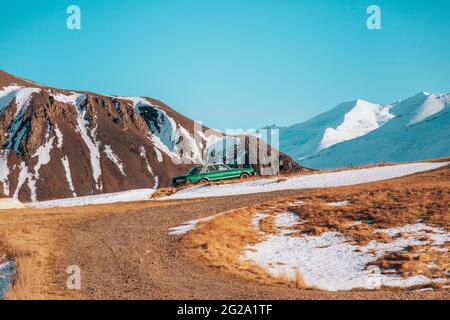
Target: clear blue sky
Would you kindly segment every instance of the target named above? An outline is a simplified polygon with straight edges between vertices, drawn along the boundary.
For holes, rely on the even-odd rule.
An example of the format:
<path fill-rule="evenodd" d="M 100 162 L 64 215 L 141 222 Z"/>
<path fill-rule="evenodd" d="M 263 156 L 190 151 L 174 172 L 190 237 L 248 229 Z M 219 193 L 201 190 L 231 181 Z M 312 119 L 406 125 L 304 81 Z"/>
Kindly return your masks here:
<path fill-rule="evenodd" d="M 0 0 L 0 68 L 17 75 L 56 87 L 87 90 L 106 94 L 151 96 L 162 100 L 180 112 L 213 128 L 255 128 L 268 124 L 287 125 L 303 121 L 344 101 L 361 98 L 380 103 L 387 103 L 410 96 L 420 91 L 450 92 L 450 0 L 282 0 L 127 0 L 18 0 L 12 1 Z M 380 5 L 382 12 L 382 31 L 371 31 L 366 28 L 366 7 L 371 4 Z M 80 5 L 82 12 L 82 28 L 79 32 L 66 29 L 66 8 L 71 4 Z"/>

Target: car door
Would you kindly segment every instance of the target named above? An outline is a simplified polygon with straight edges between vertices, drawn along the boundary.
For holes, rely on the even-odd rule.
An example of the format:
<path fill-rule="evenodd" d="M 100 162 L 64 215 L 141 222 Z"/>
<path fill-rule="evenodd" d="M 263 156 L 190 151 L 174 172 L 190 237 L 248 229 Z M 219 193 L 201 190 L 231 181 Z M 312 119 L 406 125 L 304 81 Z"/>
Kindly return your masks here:
<path fill-rule="evenodd" d="M 239 177 L 240 173 L 240 171 L 229 167 L 230 166 L 224 165 L 220 165 L 219 168 L 221 171 L 222 175 L 225 179 L 229 179 Z"/>
<path fill-rule="evenodd" d="M 218 180 L 222 178 L 220 170 L 218 165 L 209 165 L 208 167 L 207 165 L 205 177 L 210 180 Z"/>

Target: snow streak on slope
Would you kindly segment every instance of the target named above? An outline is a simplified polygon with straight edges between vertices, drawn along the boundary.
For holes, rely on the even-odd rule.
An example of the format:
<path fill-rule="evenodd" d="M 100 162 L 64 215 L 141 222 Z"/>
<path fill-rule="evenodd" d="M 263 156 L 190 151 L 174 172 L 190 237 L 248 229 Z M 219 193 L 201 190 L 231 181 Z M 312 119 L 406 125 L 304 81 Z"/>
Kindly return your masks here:
<path fill-rule="evenodd" d="M 124 169 L 124 166 L 122 161 L 112 149 L 110 145 L 105 145 L 104 148 L 105 153 L 108 159 L 112 161 L 116 166 L 119 170 L 123 176 L 126 176 Z"/>
<path fill-rule="evenodd" d="M 67 182 L 68 182 L 69 188 L 72 193 L 73 197 L 77 197 L 73 183 L 70 167 L 69 160 L 67 156 L 64 156 L 61 160 L 64 168 Z"/>
<path fill-rule="evenodd" d="M 70 101 L 75 105 L 78 116 L 77 119 L 78 129 L 84 141 L 90 152 L 90 160 L 92 168 L 92 172 L 94 180 L 96 184 L 96 189 L 100 191 L 104 189 L 103 188 L 101 178 L 100 151 L 100 142 L 96 140 L 96 129 L 98 128 L 89 129 L 90 123 L 86 118 L 87 111 L 86 107 L 83 107 L 82 104 L 85 101 L 86 97 L 84 94 L 76 94 L 76 93 L 71 96 L 63 96 Z"/>
<path fill-rule="evenodd" d="M 3 88 L 3 89 L 0 90 L 0 116 L 6 108 L 12 101 L 16 96 L 17 91 L 21 89 L 21 87 L 14 85 Z"/>
<path fill-rule="evenodd" d="M 215 185 L 203 185 L 184 189 L 170 196 L 157 199 L 160 200 L 187 199 L 196 198 L 215 197 L 259 193 L 295 189 L 300 189 L 321 188 L 354 185 L 359 184 L 396 178 L 420 172 L 436 169 L 450 164 L 450 162 L 445 162 L 441 163 L 418 163 L 379 167 L 330 173 L 314 174 L 292 177 L 280 182 L 276 179 L 264 179 L 233 184 Z"/>
<path fill-rule="evenodd" d="M 36 152 L 31 158 L 37 158 L 37 162 L 34 168 L 34 174 L 30 172 L 28 175 L 28 185 L 30 189 L 32 203 L 37 201 L 37 196 L 36 183 L 40 178 L 39 171 L 43 165 L 47 165 L 50 161 L 50 152 L 53 146 L 54 137 L 49 138 L 49 129 L 47 131 L 45 139 L 45 143 L 38 148 Z"/>
<path fill-rule="evenodd" d="M 42 166 L 48 164 L 50 161 L 50 152 L 53 146 L 53 143 L 54 137 L 49 138 L 49 132 L 47 132 L 46 137 L 46 142 L 38 148 L 36 152 L 32 157 L 33 158 L 37 157 L 38 159 L 37 163 L 34 168 L 34 173 L 35 171 L 34 177 L 39 180 L 39 171 Z"/>
<path fill-rule="evenodd" d="M 20 167 L 20 171 L 18 179 L 18 183 L 13 197 L 16 199 L 18 198 L 20 190 L 26 181 L 28 177 L 28 168 L 25 163 L 26 162 L 21 162 Z"/>
<path fill-rule="evenodd" d="M 149 128 L 151 136 L 151 140 L 157 145 L 159 149 L 167 154 L 171 157 L 175 157 L 174 151 L 176 142 L 178 141 L 179 137 L 177 130 L 177 124 L 172 118 L 168 116 L 166 112 L 158 108 L 142 97 L 118 97 L 118 98 L 132 101 L 134 109 L 138 110 L 141 116 L 147 124 Z"/>
<path fill-rule="evenodd" d="M 21 141 L 28 135 L 29 131 L 29 123 L 25 122 L 24 118 L 30 104 L 33 93 L 38 93 L 42 89 L 36 88 L 21 88 L 14 92 L 15 96 L 16 110 L 13 120 L 9 129 L 8 130 L 8 136 L 7 143 L 5 148 L 9 150 L 14 150 L 18 154 L 22 153 Z"/>
<path fill-rule="evenodd" d="M 57 139 L 57 148 L 60 150 L 62 150 L 63 142 L 63 135 L 61 131 L 59 130 L 57 126 L 56 125 L 54 129 Z"/>
<path fill-rule="evenodd" d="M 140 112 L 142 116 L 149 126 L 152 133 L 158 136 L 160 140 L 169 150 L 173 150 L 175 145 L 178 140 L 179 135 L 177 131 L 177 124 L 172 118 L 168 116 L 166 112 L 160 109 L 153 105 L 143 98 L 138 97 L 127 98 L 130 99 L 134 102 L 134 107 Z M 152 116 L 147 117 L 147 113 L 152 113 Z"/>
<path fill-rule="evenodd" d="M 141 158 L 145 161 L 148 172 L 154 177 L 155 182 L 154 189 L 157 189 L 159 184 L 159 177 L 155 175 L 154 174 L 152 169 L 149 163 L 146 153 L 145 147 L 141 145 L 140 150 L 140 154 Z"/>
<path fill-rule="evenodd" d="M 394 117 L 393 115 L 389 113 L 390 106 L 384 106 L 373 104 L 363 100 L 357 100 L 356 105 L 352 110 L 345 114 L 343 123 L 342 123 L 336 128 L 328 128 L 326 129 L 319 148 L 324 149 L 339 143 L 357 138 L 366 134 L 378 128 Z"/>
<path fill-rule="evenodd" d="M 138 110 L 141 116 L 148 125 L 150 133 L 150 139 L 158 150 L 157 152 L 158 160 L 162 163 L 162 158 L 159 151 L 161 151 L 168 155 L 175 164 L 181 164 L 183 159 L 193 163 L 203 163 L 202 152 L 199 145 L 191 134 L 182 126 L 176 123 L 174 119 L 168 115 L 168 113 L 157 106 L 151 103 L 144 98 L 138 97 L 119 97 L 122 99 L 131 100 L 135 109 Z"/>
<path fill-rule="evenodd" d="M 8 161 L 8 157 L 9 151 L 5 150 L 6 151 L 0 150 L 0 183 L 2 184 L 3 188 L 3 193 L 8 196 L 10 195 L 9 183 L 8 179 L 9 173 Z"/>
<path fill-rule="evenodd" d="M 429 94 L 425 94 L 428 96 L 426 100 L 417 112 L 417 113 L 411 121 L 410 124 L 415 124 L 420 122 L 444 110 L 446 106 L 450 105 L 450 96 L 441 94 L 439 95 Z"/>
<path fill-rule="evenodd" d="M 158 148 L 154 147 L 154 150 L 157 156 L 157 160 L 160 162 L 163 162 L 163 157 L 161 152 Z"/>

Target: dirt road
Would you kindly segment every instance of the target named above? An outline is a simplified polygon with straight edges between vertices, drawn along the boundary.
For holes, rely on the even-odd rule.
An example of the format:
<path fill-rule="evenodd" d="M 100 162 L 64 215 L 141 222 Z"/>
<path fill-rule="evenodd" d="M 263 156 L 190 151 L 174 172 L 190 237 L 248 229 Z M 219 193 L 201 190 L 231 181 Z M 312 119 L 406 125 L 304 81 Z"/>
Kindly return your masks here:
<path fill-rule="evenodd" d="M 284 191 L 280 193 L 272 193 L 200 200 L 154 206 L 127 213 L 102 216 L 70 226 L 70 233 L 67 238 L 65 261 L 66 265 L 76 264 L 80 266 L 82 271 L 82 298 L 95 299 L 428 299 L 446 299 L 449 295 L 441 291 L 410 292 L 397 290 L 369 291 L 356 291 L 345 293 L 336 293 L 313 290 L 305 290 L 279 286 L 263 285 L 228 274 L 206 265 L 204 261 L 196 261 L 180 252 L 180 238 L 168 235 L 168 230 L 186 221 L 242 207 L 256 204 L 277 198 L 298 195 L 303 191 Z"/>

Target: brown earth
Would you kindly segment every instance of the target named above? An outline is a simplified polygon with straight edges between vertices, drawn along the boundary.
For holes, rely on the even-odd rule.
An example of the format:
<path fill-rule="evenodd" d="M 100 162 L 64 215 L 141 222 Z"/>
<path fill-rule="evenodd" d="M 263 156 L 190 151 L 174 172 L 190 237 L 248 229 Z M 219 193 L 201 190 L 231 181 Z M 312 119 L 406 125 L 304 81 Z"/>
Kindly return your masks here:
<path fill-rule="evenodd" d="M 201 224 L 198 230 L 208 236 L 206 245 L 202 233 L 194 232 L 183 238 L 168 235 L 168 230 L 186 221 L 230 210 L 257 205 L 267 202 L 285 202 L 294 199 L 304 199 L 322 196 L 326 199 L 341 200 L 348 194 L 365 195 L 369 192 L 414 185 L 418 189 L 423 182 L 426 188 L 438 182 L 437 188 L 448 195 L 449 189 L 448 184 L 442 182 L 442 177 L 448 177 L 449 167 L 400 179 L 344 188 L 304 191 L 289 191 L 208 199 L 191 200 L 172 202 L 146 202 L 70 208 L 11 210 L 0 215 L 0 236 L 2 247 L 17 259 L 19 278 L 8 297 L 12 299 L 70 299 L 74 298 L 89 299 L 450 299 L 449 292 L 442 289 L 430 291 L 395 290 L 331 292 L 302 288 L 301 274 L 295 284 L 279 281 L 258 281 L 242 272 L 233 272 L 234 268 L 222 265 L 220 260 L 208 259 L 204 252 L 229 245 L 222 253 L 222 259 L 229 257 L 248 239 L 245 233 L 245 225 L 230 224 L 228 229 L 224 229 L 220 219 L 227 220 L 228 214 L 212 221 L 222 226 L 221 232 L 212 235 L 206 228 L 210 223 Z M 82 291 L 68 291 L 65 286 L 67 277 L 66 268 L 73 264 L 81 266 L 82 278 Z M 382 210 L 387 214 L 409 201 L 406 194 Z M 443 207 L 438 197 L 434 201 L 433 212 Z M 448 228 L 446 220 L 438 224 Z M 193 240 L 197 239 L 199 246 L 192 246 Z M 444 211 L 443 218 L 448 219 L 448 211 Z M 245 222 L 246 214 L 239 216 Z M 260 276 L 264 278 L 264 272 L 259 270 Z"/>

